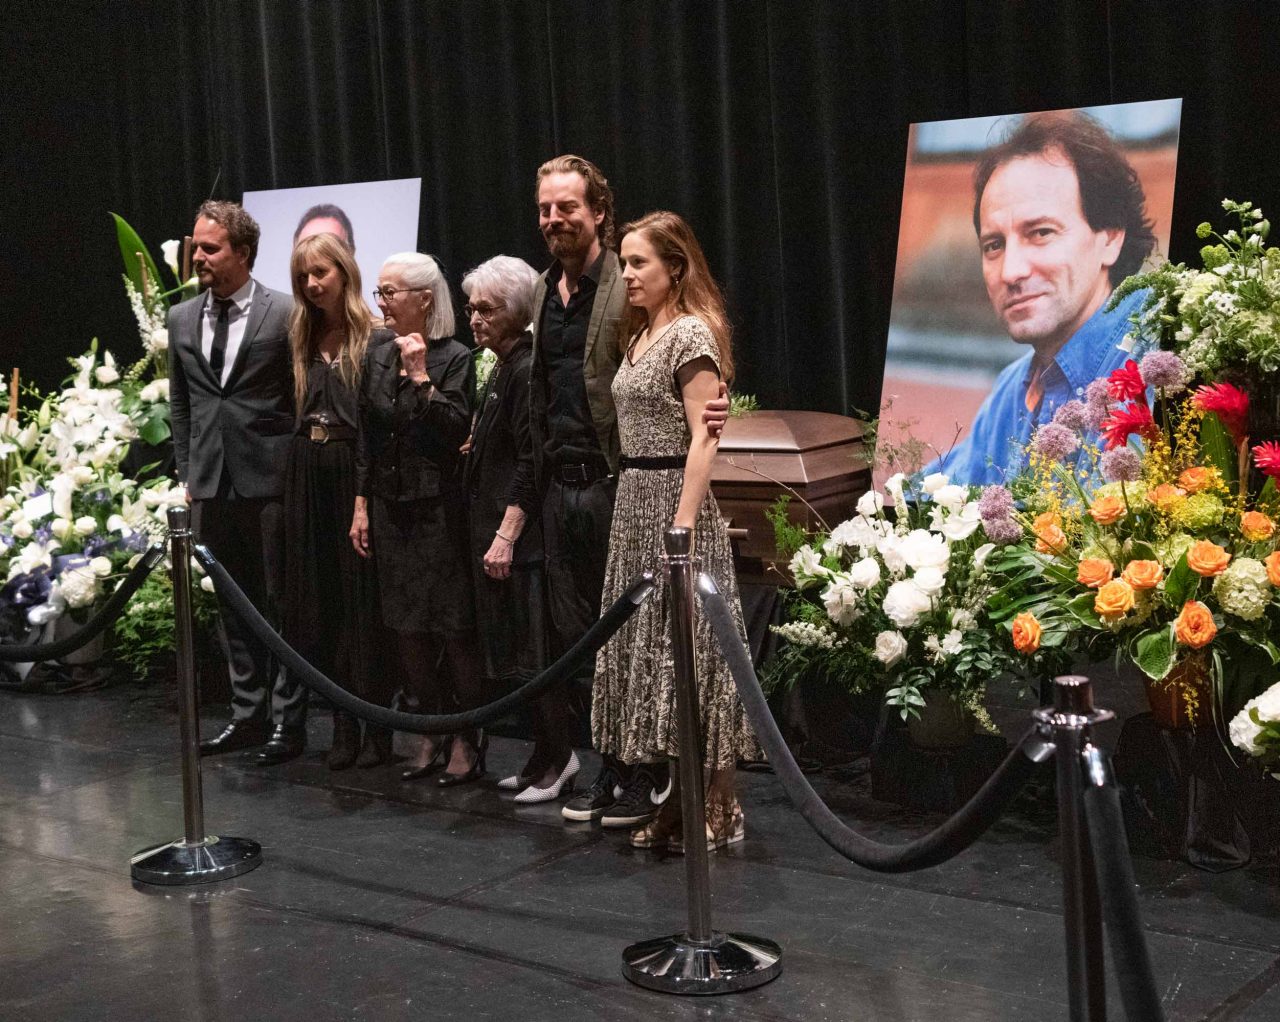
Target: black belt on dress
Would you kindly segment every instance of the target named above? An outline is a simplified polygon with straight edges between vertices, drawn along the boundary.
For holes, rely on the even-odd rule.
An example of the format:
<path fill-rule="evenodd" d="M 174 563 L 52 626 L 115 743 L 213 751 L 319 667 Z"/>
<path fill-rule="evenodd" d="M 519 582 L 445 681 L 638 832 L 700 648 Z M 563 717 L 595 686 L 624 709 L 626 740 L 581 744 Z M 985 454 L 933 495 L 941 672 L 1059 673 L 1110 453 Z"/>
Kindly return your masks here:
<path fill-rule="evenodd" d="M 317 444 L 323 444 L 333 441 L 352 441 L 356 439 L 357 431 L 354 427 L 343 424 L 336 424 L 321 422 L 304 422 L 297 432 L 298 436 L 304 437 Z"/>
<path fill-rule="evenodd" d="M 621 470 L 647 470 L 682 469 L 686 466 L 687 455 L 638 457 L 621 456 L 619 464 Z"/>
<path fill-rule="evenodd" d="M 573 485 L 585 485 L 607 477 L 611 474 L 607 466 L 593 463 L 574 463 L 570 464 L 559 464 L 552 466 L 551 471 L 554 477 L 562 483 Z"/>

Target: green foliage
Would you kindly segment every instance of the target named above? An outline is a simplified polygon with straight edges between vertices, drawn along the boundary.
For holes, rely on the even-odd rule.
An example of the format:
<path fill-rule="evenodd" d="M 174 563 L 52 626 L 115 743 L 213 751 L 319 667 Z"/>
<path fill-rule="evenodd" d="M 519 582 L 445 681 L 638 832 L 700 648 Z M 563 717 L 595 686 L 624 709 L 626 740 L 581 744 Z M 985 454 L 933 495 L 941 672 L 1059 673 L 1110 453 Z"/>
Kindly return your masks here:
<path fill-rule="evenodd" d="M 783 494 L 763 513 L 774 529 L 775 543 L 780 556 L 788 559 L 809 540 L 809 535 L 803 527 L 792 522 L 788 513 L 788 508 L 792 498 L 789 494 Z"/>
<path fill-rule="evenodd" d="M 1165 628 L 1140 635 L 1134 643 L 1134 660 L 1137 665 L 1147 676 L 1156 681 L 1162 681 L 1173 668 L 1177 653 L 1177 649 L 1173 626 L 1171 625 Z"/>
<path fill-rule="evenodd" d="M 142 266 L 145 265 L 149 283 L 147 291 L 152 294 L 158 294 L 164 290 L 158 268 L 146 246 L 133 228 L 118 214 L 110 213 L 116 225 L 117 239 L 124 264 L 126 276 L 140 292 L 144 290 L 142 282 Z M 140 252 L 143 261 L 138 260 Z"/>
<path fill-rule="evenodd" d="M 730 406 L 729 413 L 730 417 L 738 417 L 750 412 L 759 410 L 759 404 L 754 394 L 735 394 L 730 395 Z"/>
<path fill-rule="evenodd" d="M 116 656 L 131 666 L 136 676 L 142 676 L 159 655 L 172 655 L 176 641 L 171 574 L 161 566 L 151 573 L 113 626 Z M 192 594 L 193 618 L 198 632 L 207 632 L 212 629 L 216 614 L 216 602 L 213 595 L 196 586 Z"/>

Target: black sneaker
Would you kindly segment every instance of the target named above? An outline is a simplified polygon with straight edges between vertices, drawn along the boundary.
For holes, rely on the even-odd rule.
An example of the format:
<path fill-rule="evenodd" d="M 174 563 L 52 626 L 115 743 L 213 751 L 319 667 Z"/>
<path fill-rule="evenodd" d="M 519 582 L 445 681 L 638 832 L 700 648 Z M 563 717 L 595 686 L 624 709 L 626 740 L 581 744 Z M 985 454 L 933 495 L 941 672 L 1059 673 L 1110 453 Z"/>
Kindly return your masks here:
<path fill-rule="evenodd" d="M 614 803 L 622 792 L 620 784 L 620 775 L 616 767 L 610 760 L 606 759 L 590 788 L 586 792 L 571 799 L 561 809 L 563 818 L 574 821 L 592 821 L 602 816 Z"/>
<path fill-rule="evenodd" d="M 631 777 L 617 798 L 616 802 L 602 814 L 600 821 L 602 827 L 632 827 L 645 824 L 653 818 L 672 790 L 669 768 L 667 763 L 647 763 L 634 767 Z"/>

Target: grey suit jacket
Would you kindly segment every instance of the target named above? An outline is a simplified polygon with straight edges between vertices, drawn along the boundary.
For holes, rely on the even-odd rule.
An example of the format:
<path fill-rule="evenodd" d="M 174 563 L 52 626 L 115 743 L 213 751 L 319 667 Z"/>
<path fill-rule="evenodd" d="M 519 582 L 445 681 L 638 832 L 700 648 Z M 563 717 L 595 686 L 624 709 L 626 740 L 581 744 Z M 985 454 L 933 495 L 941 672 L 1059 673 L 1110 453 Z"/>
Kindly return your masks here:
<path fill-rule="evenodd" d="M 224 473 L 232 491 L 243 498 L 275 498 L 283 495 L 286 458 L 295 419 L 293 376 L 287 329 L 292 297 L 268 289 L 256 282 L 245 333 L 225 386 L 221 386 L 200 348 L 200 317 L 206 299 L 204 294 L 174 306 L 168 314 L 170 393 L 173 437 L 178 474 L 194 500 L 217 497 Z"/>
<path fill-rule="evenodd" d="M 622 357 L 621 336 L 627 310 L 626 291 L 617 254 L 606 249 L 602 271 L 590 317 L 584 353 L 584 381 L 591 415 L 600 447 L 612 470 L 616 472 L 620 453 L 616 411 L 611 392 L 612 384 Z M 533 370 L 530 376 L 530 412 L 539 490 L 543 485 L 543 455 L 546 427 L 547 398 L 545 373 L 542 368 L 539 336 L 547 289 L 548 272 L 544 272 L 539 278 L 534 291 L 533 346 Z"/>

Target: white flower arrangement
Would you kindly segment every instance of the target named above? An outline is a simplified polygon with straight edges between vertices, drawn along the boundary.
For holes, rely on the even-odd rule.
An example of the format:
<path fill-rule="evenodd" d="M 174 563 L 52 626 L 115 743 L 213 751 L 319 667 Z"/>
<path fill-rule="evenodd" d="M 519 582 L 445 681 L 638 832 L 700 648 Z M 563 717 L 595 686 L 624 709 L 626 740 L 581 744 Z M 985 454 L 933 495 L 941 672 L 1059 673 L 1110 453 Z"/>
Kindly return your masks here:
<path fill-rule="evenodd" d="M 1266 690 L 1260 695 L 1248 701 L 1230 723 L 1228 729 L 1231 742 L 1245 754 L 1272 769 L 1280 769 L 1280 682 Z"/>

